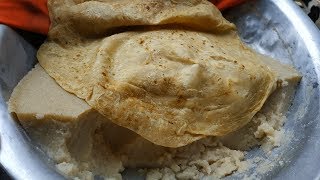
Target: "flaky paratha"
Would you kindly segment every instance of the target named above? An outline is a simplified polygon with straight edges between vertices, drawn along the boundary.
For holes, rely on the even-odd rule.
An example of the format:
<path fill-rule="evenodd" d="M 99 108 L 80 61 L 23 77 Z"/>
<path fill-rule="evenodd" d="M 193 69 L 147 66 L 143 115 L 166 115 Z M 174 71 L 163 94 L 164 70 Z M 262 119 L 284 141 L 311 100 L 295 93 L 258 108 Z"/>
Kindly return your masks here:
<path fill-rule="evenodd" d="M 115 32 L 129 26 L 162 25 L 174 24 L 179 26 L 192 28 L 197 30 L 213 32 L 230 30 L 236 28 L 233 24 L 223 19 L 219 10 L 212 5 L 209 1 L 205 0 L 149 0 L 145 1 L 141 0 L 49 0 L 48 3 L 49 12 L 51 19 L 51 26 L 49 34 L 50 38 L 56 38 L 62 36 L 65 38 L 73 37 L 71 34 L 79 34 L 82 36 L 89 37 L 104 36 L 111 32 Z M 68 36 L 64 36 L 68 31 L 72 31 Z"/>
<path fill-rule="evenodd" d="M 217 9 L 206 1 L 140 1 L 136 0 L 128 1 L 123 5 L 121 1 L 87 2 L 78 4 L 69 0 L 64 4 L 54 3 L 59 1 L 50 0 L 49 4 L 51 17 L 55 22 L 51 28 L 48 41 L 42 45 L 38 52 L 38 58 L 41 65 L 64 89 L 87 101 L 89 105 L 93 107 L 113 122 L 134 131 L 155 144 L 171 147 L 177 147 L 185 145 L 206 136 L 220 136 L 236 130 L 245 125 L 262 106 L 267 98 L 276 86 L 277 74 L 273 71 L 262 61 L 260 56 L 242 44 L 231 24 L 221 16 Z M 120 32 L 108 37 L 105 33 L 115 27 L 121 27 L 125 25 L 144 25 L 143 27 L 130 29 L 126 32 Z M 99 17 L 94 7 L 99 8 L 96 4 L 116 7 L 122 16 L 113 16 L 106 12 L 97 10 Z M 147 15 L 144 11 L 127 11 L 127 9 L 139 4 L 156 3 L 149 6 Z M 159 15 L 168 7 L 176 13 L 164 16 Z M 61 11 L 69 12 L 63 17 L 57 13 Z M 166 23 L 175 25 L 171 27 L 158 26 Z M 68 20 L 70 13 L 76 16 L 81 12 L 79 17 L 73 17 Z M 215 12 L 207 16 L 201 16 L 209 12 Z M 207 22 L 205 27 L 202 20 Z M 73 18 L 78 19 L 75 24 Z M 121 22 L 115 23 L 119 18 Z M 201 22 L 201 26 L 196 23 Z"/>

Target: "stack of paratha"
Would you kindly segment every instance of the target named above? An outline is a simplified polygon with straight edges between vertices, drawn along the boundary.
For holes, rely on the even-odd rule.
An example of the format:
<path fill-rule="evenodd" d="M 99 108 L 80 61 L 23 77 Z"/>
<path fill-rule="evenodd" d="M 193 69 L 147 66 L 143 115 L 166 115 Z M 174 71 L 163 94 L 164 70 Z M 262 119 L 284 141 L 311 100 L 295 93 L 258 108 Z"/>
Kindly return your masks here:
<path fill-rule="evenodd" d="M 179 147 L 190 143 L 206 136 L 219 136 L 227 134 L 240 128 L 250 121 L 255 114 L 259 111 L 270 94 L 286 80 L 299 81 L 300 75 L 292 68 L 255 53 L 241 42 L 235 30 L 235 26 L 223 18 L 220 12 L 207 0 L 99 0 L 94 1 L 76 0 L 49 0 L 48 4 L 52 23 L 47 42 L 42 45 L 38 52 L 38 59 L 40 64 L 46 71 L 64 89 L 83 99 L 91 106 L 114 123 L 132 130 L 148 140 L 156 144 L 169 147 Z"/>

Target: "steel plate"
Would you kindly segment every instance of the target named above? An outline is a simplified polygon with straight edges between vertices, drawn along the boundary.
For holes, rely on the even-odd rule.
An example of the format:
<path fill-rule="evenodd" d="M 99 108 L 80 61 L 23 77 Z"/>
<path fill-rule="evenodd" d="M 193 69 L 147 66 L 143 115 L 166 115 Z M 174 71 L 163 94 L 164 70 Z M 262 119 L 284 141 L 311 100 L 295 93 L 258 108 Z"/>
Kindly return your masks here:
<path fill-rule="evenodd" d="M 285 63 L 293 65 L 303 74 L 303 78 L 298 88 L 293 102 L 287 114 L 288 119 L 285 125 L 286 131 L 294 134 L 290 142 L 275 149 L 266 157 L 271 161 L 283 160 L 283 166 L 275 166 L 269 171 L 257 177 L 261 179 L 320 179 L 320 103 L 319 99 L 320 59 L 320 32 L 308 17 L 290 0 L 257 0 L 232 9 L 225 13 L 225 17 L 237 25 L 239 33 L 243 41 L 259 52 L 273 57 Z M 31 145 L 30 141 L 19 124 L 8 115 L 6 102 L 15 85 L 32 67 L 35 63 L 35 56 L 36 50 L 11 29 L 0 24 L 0 95 L 0 161 L 3 167 L 16 179 L 62 179 L 63 177 L 56 172 L 47 157 L 38 148 Z M 256 169 L 251 169 L 245 174 L 238 174 L 227 178 L 236 179 L 254 173 Z M 257 149 L 249 152 L 247 157 L 252 158 L 263 153 Z M 131 179 L 136 174 L 131 171 L 125 171 L 124 176 Z"/>

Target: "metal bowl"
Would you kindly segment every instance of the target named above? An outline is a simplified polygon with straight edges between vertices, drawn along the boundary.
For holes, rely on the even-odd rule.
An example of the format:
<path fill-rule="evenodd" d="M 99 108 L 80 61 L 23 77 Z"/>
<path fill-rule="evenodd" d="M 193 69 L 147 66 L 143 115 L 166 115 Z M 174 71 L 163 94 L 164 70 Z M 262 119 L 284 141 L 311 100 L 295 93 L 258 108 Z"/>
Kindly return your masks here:
<path fill-rule="evenodd" d="M 286 131 L 293 134 L 293 138 L 287 143 L 273 150 L 267 157 L 270 162 L 282 160 L 283 164 L 274 167 L 269 171 L 256 178 L 263 179 L 320 179 L 320 103 L 319 99 L 320 59 L 320 32 L 308 17 L 294 4 L 292 0 L 257 0 L 232 9 L 225 13 L 225 17 L 237 25 L 239 33 L 243 41 L 259 52 L 273 57 L 285 63 L 294 65 L 301 73 L 303 77 L 295 95 L 292 105 L 287 113 L 287 121 L 285 125 Z M 0 90 L 1 94 L 0 99 L 0 136 L 1 140 L 0 153 L 0 162 L 10 175 L 16 179 L 64 179 L 54 169 L 51 162 L 37 147 L 33 146 L 21 127 L 18 122 L 14 121 L 8 113 L 6 103 L 13 89 L 20 79 L 32 68 L 36 61 L 35 56 L 36 50 L 22 38 L 10 28 L 0 24 Z M 262 153 L 259 149 L 251 150 L 246 156 L 253 157 Z M 132 179 L 132 172 L 123 174 L 128 178 Z M 253 173 L 256 169 L 250 169 L 247 174 Z M 231 176 L 227 178 L 233 179 L 240 176 Z"/>

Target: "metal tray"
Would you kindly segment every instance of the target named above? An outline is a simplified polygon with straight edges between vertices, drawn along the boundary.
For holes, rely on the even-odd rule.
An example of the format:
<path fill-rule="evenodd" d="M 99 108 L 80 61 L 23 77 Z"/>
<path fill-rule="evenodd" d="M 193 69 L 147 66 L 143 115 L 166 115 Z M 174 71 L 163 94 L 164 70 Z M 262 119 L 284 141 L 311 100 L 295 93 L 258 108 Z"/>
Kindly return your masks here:
<path fill-rule="evenodd" d="M 320 93 L 319 89 L 320 69 L 320 32 L 307 16 L 294 4 L 292 0 L 257 0 L 232 9 L 225 13 L 225 17 L 237 25 L 239 33 L 243 41 L 259 52 L 274 57 L 284 63 L 292 64 L 303 74 L 303 78 L 298 88 L 293 102 L 287 114 L 288 119 L 285 125 L 286 130 L 292 132 L 294 136 L 289 143 L 273 150 L 268 156 L 269 161 L 277 161 L 280 157 L 284 163 L 284 166 L 276 166 L 270 171 L 257 178 L 262 179 L 320 179 L 320 104 L 319 97 Z M 0 162 L 10 175 L 16 179 L 31 179 L 35 180 L 39 179 L 64 179 L 54 169 L 51 163 L 41 151 L 35 147 L 31 145 L 30 141 L 19 124 L 10 117 L 7 112 L 6 102 L 13 88 L 18 82 L 32 67 L 35 63 L 35 56 L 36 50 L 11 29 L 3 25 L 0 25 L 0 95 Z M 249 158 L 261 153 L 259 150 L 253 150 L 248 153 Z M 125 173 L 126 179 L 132 179 L 132 173 Z M 229 179 L 235 179 L 240 176 L 230 176 Z M 256 170 L 252 169 L 249 174 Z"/>

